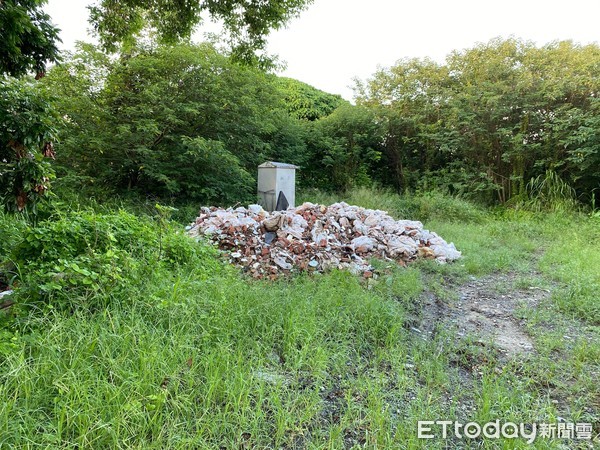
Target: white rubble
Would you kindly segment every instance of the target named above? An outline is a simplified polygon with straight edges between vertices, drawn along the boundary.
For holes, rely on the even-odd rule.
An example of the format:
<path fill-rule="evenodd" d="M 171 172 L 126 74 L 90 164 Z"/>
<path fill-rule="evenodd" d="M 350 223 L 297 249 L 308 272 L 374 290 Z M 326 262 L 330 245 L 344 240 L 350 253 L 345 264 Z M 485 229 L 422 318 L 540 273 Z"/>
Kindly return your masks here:
<path fill-rule="evenodd" d="M 372 274 L 372 268 L 368 262 L 369 258 L 392 259 L 404 265 L 418 258 L 434 259 L 443 264 L 460 258 L 461 254 L 452 243 L 448 243 L 435 233 L 424 229 L 421 222 L 408 220 L 396 220 L 384 211 L 367 209 L 341 202 L 328 206 L 306 203 L 296 208 L 270 213 L 266 212 L 258 205 L 251 205 L 247 208 L 239 207 L 235 209 L 201 208 L 200 214 L 187 233 L 193 236 L 204 235 L 218 244 L 220 248 L 230 251 L 231 263 L 242 266 L 256 278 L 275 278 L 278 274 L 293 271 L 313 270 L 321 271 L 331 268 L 349 269 L 354 273 Z"/>

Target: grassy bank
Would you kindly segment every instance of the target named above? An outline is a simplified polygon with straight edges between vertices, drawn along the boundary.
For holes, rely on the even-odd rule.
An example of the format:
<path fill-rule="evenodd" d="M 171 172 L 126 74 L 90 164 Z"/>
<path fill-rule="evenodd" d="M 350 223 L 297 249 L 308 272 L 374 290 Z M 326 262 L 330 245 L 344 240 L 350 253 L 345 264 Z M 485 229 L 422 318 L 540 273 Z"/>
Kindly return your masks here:
<path fill-rule="evenodd" d="M 5 275 L 16 276 L 18 305 L 2 313 L 0 333 L 0 447 L 15 448 L 382 448 L 529 448 L 524 440 L 417 439 L 417 420 L 507 421 L 556 423 L 559 416 L 570 422 L 599 423 L 600 319 L 595 293 L 600 292 L 600 221 L 583 215 L 486 210 L 461 200 L 437 195 L 402 197 L 383 192 L 357 190 L 343 198 L 349 203 L 386 210 L 396 217 L 419 220 L 463 251 L 464 258 L 449 266 L 422 262 L 405 269 L 378 262 L 379 278 L 368 283 L 342 271 L 269 283 L 251 281 L 220 263 L 215 253 L 200 243 L 185 240 L 174 225 L 121 212 L 66 213 L 32 229 L 5 216 L 0 221 L 5 238 L 0 249 Z M 489 288 L 496 293 L 548 291 L 533 308 L 517 308 L 515 318 L 531 338 L 536 350 L 510 358 L 472 335 L 461 336 L 458 328 L 429 313 L 433 304 L 451 308 L 458 304 L 464 283 L 501 274 Z M 535 448 L 573 448 L 575 441 L 537 439 Z M 340 199 L 313 192 L 304 198 L 328 204 Z M 65 250 L 57 256 L 49 253 L 58 244 Z"/>

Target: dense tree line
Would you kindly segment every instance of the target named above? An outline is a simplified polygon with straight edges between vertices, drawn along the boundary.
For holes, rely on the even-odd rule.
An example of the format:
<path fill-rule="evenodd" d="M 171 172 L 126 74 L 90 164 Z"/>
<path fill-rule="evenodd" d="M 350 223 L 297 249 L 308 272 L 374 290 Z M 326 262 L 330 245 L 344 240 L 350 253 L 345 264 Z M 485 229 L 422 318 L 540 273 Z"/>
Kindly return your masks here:
<path fill-rule="evenodd" d="M 307 145 L 308 124 L 331 115 L 343 101 L 339 96 L 330 95 L 295 80 L 281 79 L 255 68 L 240 64 L 218 52 L 210 44 L 194 45 L 181 44 L 137 49 L 114 60 L 92 45 L 82 45 L 79 51 L 54 68 L 44 80 L 44 84 L 54 95 L 56 108 L 65 114 L 66 122 L 58 149 L 57 163 L 63 173 L 83 182 L 114 191 L 135 190 L 141 194 L 209 202 L 233 202 L 254 199 L 256 166 L 266 160 L 281 160 L 307 167 L 318 163 Z M 315 177 L 308 169 L 304 175 L 307 180 Z"/>
<path fill-rule="evenodd" d="M 70 180 L 77 186 L 110 193 L 132 191 L 144 195 L 201 202 L 226 203 L 255 200 L 256 166 L 265 160 L 281 160 L 301 166 L 300 185 L 340 192 L 353 186 L 377 183 L 399 191 L 436 189 L 485 201 L 506 203 L 527 197 L 529 180 L 551 174 L 551 180 L 567 183 L 582 201 L 589 202 L 600 194 L 600 49 L 597 45 L 579 46 L 569 42 L 557 42 L 541 47 L 518 40 L 496 40 L 450 55 L 444 64 L 419 59 L 401 60 L 392 68 L 378 70 L 371 79 L 358 84 L 356 105 L 295 80 L 278 77 L 224 55 L 209 44 L 138 44 L 115 56 L 89 44 L 81 44 L 78 51 L 67 56 L 41 80 L 45 101 L 41 107 L 60 112 L 59 140 L 55 165 L 63 182 Z M 26 92 L 14 82 L 3 91 Z M 35 141 L 39 148 L 46 140 Z"/>
<path fill-rule="evenodd" d="M 61 61 L 61 56 L 57 46 L 59 30 L 52 24 L 51 19 L 42 9 L 47 0 L 1 0 L 0 5 L 0 202 L 7 210 L 30 211 L 35 212 L 36 204 L 47 196 L 54 173 L 45 158 L 54 158 L 53 138 L 60 122 L 47 93 L 33 84 L 27 75 L 33 73 L 37 81 L 45 76 L 47 64 Z M 131 56 L 144 36 L 162 44 L 173 44 L 187 39 L 197 25 L 205 19 L 222 21 L 231 59 L 256 67 L 269 67 L 274 63 L 264 51 L 267 36 L 271 30 L 279 28 L 305 8 L 312 0 L 270 0 L 258 2 L 241 0 L 222 1 L 194 0 L 184 2 L 135 0 L 120 1 L 103 0 L 88 7 L 90 14 L 89 20 L 104 50 L 120 55 L 122 60 Z M 143 143 L 133 150 L 125 146 L 130 163 L 140 158 L 131 155 L 142 152 L 149 146 Z M 213 142 L 189 141 L 189 147 L 206 148 L 213 146 Z M 99 78 L 91 81 L 93 90 L 102 90 Z M 98 125 L 108 125 L 99 117 L 90 117 Z M 143 133 L 143 125 L 136 123 L 137 138 Z M 85 92 L 74 95 L 84 101 Z M 236 161 L 229 161 L 235 173 Z M 134 145 L 135 137 L 131 136 L 131 142 L 123 142 Z M 128 92 L 135 96 L 135 87 Z M 165 129 L 165 134 L 171 127 L 168 123 Z M 146 75 L 142 69 L 138 75 Z"/>
<path fill-rule="evenodd" d="M 440 188 L 455 193 L 473 194 L 484 200 L 504 202 L 525 196 L 529 180 L 550 171 L 572 186 L 582 201 L 590 201 L 593 195 L 598 196 L 600 184 L 600 50 L 597 45 L 579 46 L 569 42 L 555 42 L 539 48 L 531 43 L 513 39 L 505 40 L 498 39 L 464 51 L 451 53 L 443 65 L 427 60 L 402 60 L 393 67 L 378 71 L 371 79 L 359 86 L 358 103 L 372 110 L 384 127 L 381 161 L 376 176 L 383 182 L 399 189 Z"/>

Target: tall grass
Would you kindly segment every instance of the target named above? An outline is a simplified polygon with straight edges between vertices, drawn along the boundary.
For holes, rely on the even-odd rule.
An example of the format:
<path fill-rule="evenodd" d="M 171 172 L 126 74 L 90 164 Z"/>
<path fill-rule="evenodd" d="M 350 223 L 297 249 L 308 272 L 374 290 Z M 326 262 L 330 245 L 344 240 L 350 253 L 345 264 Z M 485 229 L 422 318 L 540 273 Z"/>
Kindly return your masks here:
<path fill-rule="evenodd" d="M 579 215 L 577 219 L 559 222 L 549 237 L 550 241 L 540 263 L 541 269 L 551 278 L 562 283 L 559 289 L 554 292 L 553 297 L 561 310 L 578 318 L 600 326 L 600 302 L 598 296 L 600 288 L 600 220 Z"/>
<path fill-rule="evenodd" d="M 464 252 L 462 260 L 442 266 L 428 261 L 403 269 L 388 261 L 376 262 L 378 278 L 366 280 L 340 271 L 268 282 L 251 281 L 218 262 L 216 253 L 186 239 L 170 224 L 164 231 L 173 261 L 161 261 L 157 247 L 157 222 L 123 213 L 66 212 L 51 223 L 41 223 L 35 232 L 13 228 L 8 251 L 32 232 L 27 249 L 64 244 L 60 258 L 77 258 L 79 271 L 94 269 L 83 264 L 117 247 L 146 269 L 130 270 L 122 266 L 122 283 L 97 289 L 60 285 L 71 301 L 103 305 L 95 308 L 53 308 L 32 310 L 0 320 L 0 448 L 268 449 L 417 448 L 529 448 L 523 441 L 424 441 L 416 438 L 417 420 L 499 420 L 553 422 L 559 415 L 569 420 L 592 421 L 595 416 L 586 409 L 596 401 L 598 336 L 593 327 L 585 328 L 585 339 L 574 338 L 574 327 L 597 324 L 598 265 L 600 261 L 598 223 L 584 216 L 524 211 L 493 212 L 462 200 L 436 194 L 399 196 L 388 191 L 359 189 L 338 197 L 320 193 L 302 194 L 302 199 L 328 204 L 342 200 L 370 208 L 385 209 L 397 218 L 420 220 Z M 423 328 L 417 320 L 436 321 L 427 310 L 432 299 L 454 309 L 457 298 L 456 284 L 501 271 L 505 278 L 540 280 L 542 271 L 547 286 L 557 282 L 559 288 L 550 300 L 524 312 L 539 353 L 502 363 L 492 348 L 457 338 L 453 327 L 427 322 Z M 20 291 L 35 290 L 40 277 L 22 277 Z M 536 441 L 536 448 L 561 448 L 565 442 Z M 48 250 L 36 256 L 44 264 L 55 264 Z M 23 257 L 23 269 L 36 268 Z M 54 275 L 40 274 L 49 283 Z M 551 401 L 557 396 L 566 406 Z"/>
<path fill-rule="evenodd" d="M 27 227 L 27 223 L 23 217 L 6 214 L 0 210 L 0 290 L 5 286 L 12 284 L 16 276 L 15 266 L 12 262 L 12 249 L 21 241 L 23 234 Z"/>
<path fill-rule="evenodd" d="M 347 371 L 370 367 L 380 351 L 401 352 L 403 309 L 391 294 L 413 288 L 397 284 L 392 290 L 366 291 L 357 278 L 347 273 L 333 273 L 317 279 L 302 278 L 293 283 L 248 283 L 233 275 L 203 281 L 182 270 L 126 304 L 116 299 L 110 307 L 92 316 L 55 314 L 41 319 L 31 335 L 16 335 L 0 363 L 0 446 L 51 446 L 58 443 L 69 448 L 109 448 L 113 447 L 164 448 L 191 446 L 198 448 L 278 447 L 294 440 L 293 434 L 307 435 L 327 424 L 321 415 L 324 392 L 341 388 L 350 381 Z M 367 421 L 379 420 L 380 411 Z"/>
<path fill-rule="evenodd" d="M 360 187 L 353 189 L 339 195 L 317 191 L 310 191 L 300 192 L 299 201 L 309 201 L 326 205 L 341 201 L 371 209 L 378 209 L 386 211 L 397 219 L 404 219 L 419 220 L 425 222 L 429 220 L 436 219 L 454 222 L 483 222 L 488 214 L 484 208 L 461 198 L 448 196 L 438 192 L 399 195 L 386 189 Z"/>
<path fill-rule="evenodd" d="M 578 208 L 578 204 L 575 190 L 554 171 L 548 170 L 543 174 L 531 179 L 526 187 L 527 198 L 524 203 L 524 207 L 537 212 L 551 211 L 552 212 L 573 212 Z"/>

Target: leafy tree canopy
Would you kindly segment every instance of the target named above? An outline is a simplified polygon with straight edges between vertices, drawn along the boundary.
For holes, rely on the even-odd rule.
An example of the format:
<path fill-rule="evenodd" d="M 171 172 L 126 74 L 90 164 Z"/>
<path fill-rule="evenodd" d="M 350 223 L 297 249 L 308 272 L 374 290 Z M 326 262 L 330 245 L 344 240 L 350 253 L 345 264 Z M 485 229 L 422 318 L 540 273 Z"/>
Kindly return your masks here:
<path fill-rule="evenodd" d="M 45 197 L 50 186 L 50 181 L 54 175 L 47 158 L 54 158 L 53 141 L 57 132 L 58 115 L 51 105 L 47 94 L 37 85 L 26 79 L 22 80 L 9 78 L 0 82 L 0 202 L 7 211 L 30 211 L 35 213 L 38 201 Z"/>
<path fill-rule="evenodd" d="M 265 62 L 265 58 L 257 57 L 256 50 L 264 49 L 268 33 L 283 26 L 290 18 L 297 15 L 310 4 L 313 0 L 177 0 L 101 0 L 97 5 L 89 6 L 91 26 L 97 33 L 104 48 L 109 51 L 118 50 L 121 44 L 132 47 L 142 30 L 148 27 L 154 31 L 159 42 L 171 44 L 190 37 L 195 26 L 202 22 L 204 15 L 215 21 L 221 21 L 229 33 L 229 39 L 234 57 L 245 62 Z M 47 64 L 58 61 L 59 53 L 57 46 L 59 30 L 51 24 L 50 17 L 40 9 L 48 0 L 1 0 L 0 5 L 0 72 L 14 76 L 20 76 L 32 71 L 42 77 Z"/>
<path fill-rule="evenodd" d="M 344 103 L 329 115 L 319 120 L 307 123 L 309 131 L 306 138 L 310 159 L 307 165 L 308 172 L 311 185 L 325 190 L 342 191 L 352 187 L 371 184 L 375 167 L 381 156 L 379 151 L 383 133 L 382 127 L 378 124 L 372 111 L 367 108 Z"/>
<path fill-rule="evenodd" d="M 48 15 L 40 9 L 47 0 L 1 0 L 0 5 L 0 73 L 18 77 L 32 71 L 39 77 L 43 76 L 47 63 L 57 61 L 59 54 L 56 44 L 59 30 L 53 26 Z"/>
<path fill-rule="evenodd" d="M 281 28 L 291 17 L 298 15 L 312 0 L 185 0 L 175 2 L 171 0 L 101 0 L 98 5 L 90 7 L 90 21 L 100 37 L 103 48 L 114 51 L 118 43 L 131 43 L 135 36 L 140 33 L 145 26 L 149 26 L 156 31 L 160 42 L 170 44 L 189 37 L 196 25 L 202 22 L 203 15 L 208 15 L 211 19 L 222 22 L 228 32 L 233 49 L 233 56 L 246 61 L 255 59 L 255 50 L 264 48 L 269 30 Z"/>
<path fill-rule="evenodd" d="M 600 190 L 598 115 L 600 48 L 596 45 L 581 46 L 569 41 L 554 42 L 542 47 L 517 39 L 495 39 L 470 49 L 452 53 L 442 65 L 426 60 L 402 60 L 391 68 L 378 71 L 367 83 L 358 88 L 362 91 L 357 102 L 377 112 L 378 120 L 387 126 L 382 160 L 384 181 L 400 188 L 440 187 L 454 193 L 465 193 L 501 202 L 524 197 L 528 181 L 551 170 L 570 183 L 584 202 Z"/>
<path fill-rule="evenodd" d="M 300 81 L 294 79 L 282 77 L 278 79 L 278 85 L 284 96 L 289 114 L 298 119 L 312 121 L 328 116 L 337 108 L 343 104 L 347 103 L 341 96 L 328 93 L 320 90 Z"/>
<path fill-rule="evenodd" d="M 57 96 L 57 107 L 67 116 L 67 124 L 59 150 L 57 162 L 71 173 L 85 176 L 114 190 L 130 189 L 152 195 L 230 202 L 253 198 L 255 187 L 254 175 L 257 165 L 269 159 L 282 159 L 295 163 L 302 163 L 304 148 L 301 126 L 288 116 L 283 97 L 274 84 L 275 77 L 257 69 L 236 64 L 209 45 L 181 45 L 139 49 L 132 54 L 113 61 L 88 44 L 52 70 L 44 81 Z"/>

